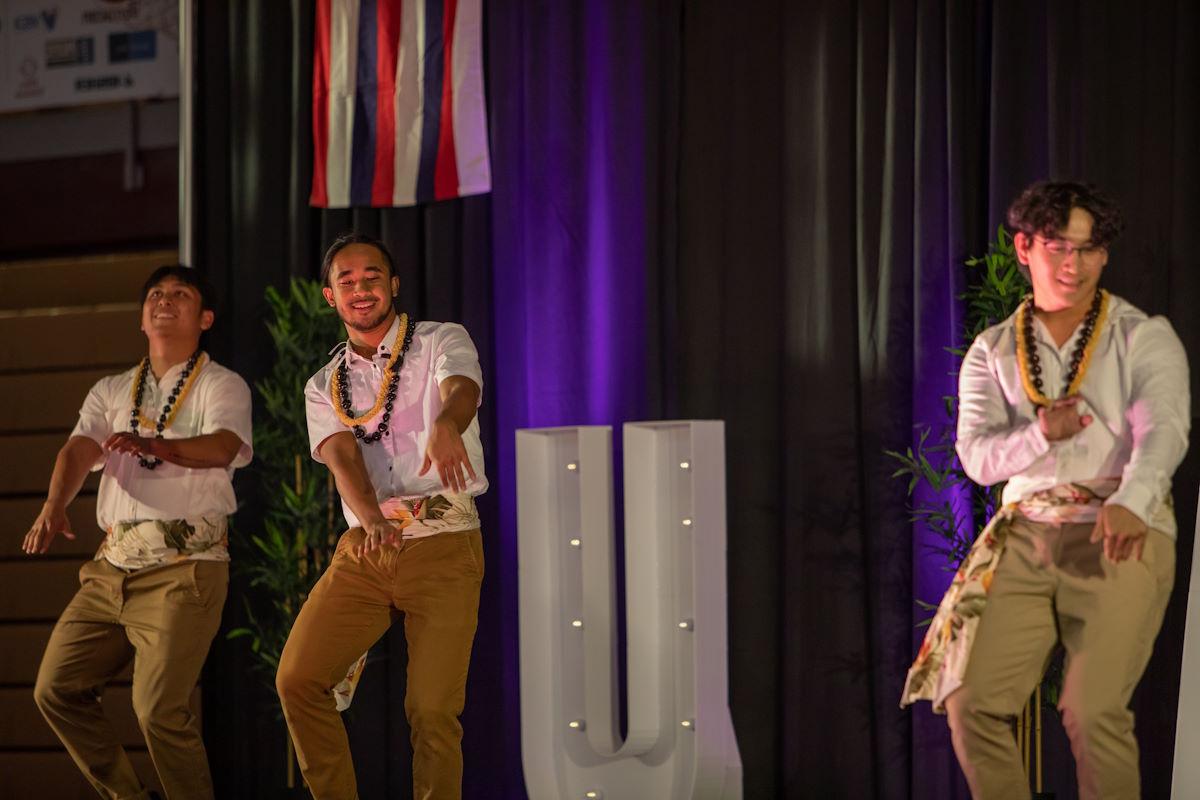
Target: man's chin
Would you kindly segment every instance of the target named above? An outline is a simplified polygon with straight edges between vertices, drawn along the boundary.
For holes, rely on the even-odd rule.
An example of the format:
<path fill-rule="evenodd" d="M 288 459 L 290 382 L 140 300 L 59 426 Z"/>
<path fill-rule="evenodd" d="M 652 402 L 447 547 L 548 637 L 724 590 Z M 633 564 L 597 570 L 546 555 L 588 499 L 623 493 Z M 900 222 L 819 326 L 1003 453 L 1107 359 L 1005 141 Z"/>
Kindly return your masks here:
<path fill-rule="evenodd" d="M 369 332 L 379 327 L 388 318 L 389 312 L 386 310 L 376 317 L 365 321 L 361 320 L 348 319 L 343 316 L 342 320 L 346 325 L 354 330 L 361 332 Z"/>

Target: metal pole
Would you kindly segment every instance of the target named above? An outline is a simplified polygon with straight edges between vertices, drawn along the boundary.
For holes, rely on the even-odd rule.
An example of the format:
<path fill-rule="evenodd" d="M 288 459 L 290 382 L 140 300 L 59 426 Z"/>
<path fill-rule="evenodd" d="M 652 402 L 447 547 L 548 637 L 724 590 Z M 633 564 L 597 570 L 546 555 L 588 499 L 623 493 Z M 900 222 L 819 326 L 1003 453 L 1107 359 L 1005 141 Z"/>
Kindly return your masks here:
<path fill-rule="evenodd" d="M 194 266 L 193 211 L 194 175 L 193 133 L 194 117 L 194 78 L 195 0 L 179 0 L 178 40 L 180 93 L 179 102 L 179 128 L 178 147 L 179 157 L 178 222 L 179 260 L 182 265 Z"/>

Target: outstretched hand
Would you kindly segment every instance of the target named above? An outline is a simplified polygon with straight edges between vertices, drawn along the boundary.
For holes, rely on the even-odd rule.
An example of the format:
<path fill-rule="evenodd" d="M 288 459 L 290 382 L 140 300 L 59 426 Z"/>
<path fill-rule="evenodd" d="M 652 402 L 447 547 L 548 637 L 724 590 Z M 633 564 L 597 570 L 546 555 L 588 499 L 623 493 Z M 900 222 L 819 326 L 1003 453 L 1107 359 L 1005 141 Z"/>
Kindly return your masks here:
<path fill-rule="evenodd" d="M 472 466 L 460 433 L 452 420 L 438 418 L 433 424 L 426 449 L 423 465 L 418 474 L 424 476 L 432 467 L 436 467 L 444 487 L 457 493 L 465 491 L 468 484 L 467 476 L 472 480 L 476 480 L 477 476 Z"/>
<path fill-rule="evenodd" d="M 52 505 L 46 504 L 25 537 L 21 549 L 28 554 L 41 554 L 46 552 L 56 535 L 61 534 L 67 538 L 72 540 L 76 538 L 64 508 Z"/>
<path fill-rule="evenodd" d="M 1067 439 L 1072 437 L 1091 424 L 1095 420 L 1091 414 L 1079 414 L 1077 407 L 1082 398 L 1078 394 L 1056 400 L 1048 407 L 1039 407 L 1037 413 L 1042 432 L 1048 441 L 1057 441 Z"/>

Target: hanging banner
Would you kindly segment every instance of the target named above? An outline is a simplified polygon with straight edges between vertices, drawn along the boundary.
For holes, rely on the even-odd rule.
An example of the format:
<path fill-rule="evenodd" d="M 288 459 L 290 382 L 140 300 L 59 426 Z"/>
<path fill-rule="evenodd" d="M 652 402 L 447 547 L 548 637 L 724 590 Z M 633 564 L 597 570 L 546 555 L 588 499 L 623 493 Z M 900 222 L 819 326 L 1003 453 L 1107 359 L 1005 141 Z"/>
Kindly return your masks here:
<path fill-rule="evenodd" d="M 136 99 L 178 96 L 178 0 L 0 0 L 0 112 Z"/>
<path fill-rule="evenodd" d="M 313 132 L 314 164 L 310 205 L 327 208 L 405 206 L 489 192 L 491 179 L 483 73 L 482 0 L 317 0 L 314 34 Z"/>

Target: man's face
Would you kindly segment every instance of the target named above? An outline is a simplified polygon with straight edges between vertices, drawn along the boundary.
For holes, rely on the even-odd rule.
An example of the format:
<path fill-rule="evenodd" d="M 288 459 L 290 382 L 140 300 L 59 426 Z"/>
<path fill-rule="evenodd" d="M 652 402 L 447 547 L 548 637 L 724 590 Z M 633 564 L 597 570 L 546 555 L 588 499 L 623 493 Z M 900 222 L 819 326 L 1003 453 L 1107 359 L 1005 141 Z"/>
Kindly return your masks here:
<path fill-rule="evenodd" d="M 1037 307 L 1046 311 L 1062 310 L 1090 302 L 1108 258 L 1107 248 L 1095 245 L 1091 239 L 1094 220 L 1091 214 L 1083 208 L 1071 208 L 1068 224 L 1052 238 L 1018 233 L 1013 239 L 1019 261 L 1028 266 Z"/>
<path fill-rule="evenodd" d="M 197 289 L 173 276 L 168 276 L 150 288 L 143 303 L 141 328 L 149 337 L 154 335 L 193 338 L 198 342 L 201 333 L 211 327 L 214 316 L 212 311 L 203 309 L 201 297 Z"/>
<path fill-rule="evenodd" d="M 324 296 L 345 324 L 352 329 L 365 332 L 375 329 L 387 320 L 393 309 L 393 299 L 399 292 L 399 278 L 390 275 L 385 257 L 375 246 L 364 244 L 351 244 L 339 251 L 332 262 L 329 274 L 330 286 L 323 288 Z"/>

